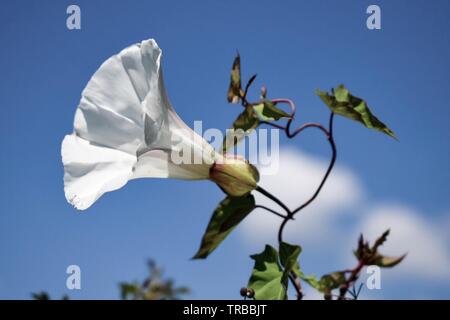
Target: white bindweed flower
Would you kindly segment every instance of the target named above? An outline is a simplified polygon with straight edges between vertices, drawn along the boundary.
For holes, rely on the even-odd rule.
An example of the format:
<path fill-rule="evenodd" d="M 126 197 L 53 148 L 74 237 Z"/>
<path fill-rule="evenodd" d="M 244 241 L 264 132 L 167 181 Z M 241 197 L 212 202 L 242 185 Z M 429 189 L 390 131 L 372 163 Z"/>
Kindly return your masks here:
<path fill-rule="evenodd" d="M 66 199 L 79 210 L 88 209 L 103 193 L 118 189 L 125 185 L 128 180 L 139 178 L 172 178 L 193 180 L 198 179 L 210 179 L 218 184 L 224 191 L 233 196 L 238 196 L 255 189 L 258 178 L 253 166 L 242 160 L 229 161 L 184 123 L 176 113 L 168 100 L 164 86 L 161 67 L 161 50 L 152 38 L 124 49 L 104 62 L 92 77 L 83 91 L 80 103 L 76 111 L 74 123 L 74 132 L 63 139 L 61 151 L 64 168 L 64 187 Z"/>

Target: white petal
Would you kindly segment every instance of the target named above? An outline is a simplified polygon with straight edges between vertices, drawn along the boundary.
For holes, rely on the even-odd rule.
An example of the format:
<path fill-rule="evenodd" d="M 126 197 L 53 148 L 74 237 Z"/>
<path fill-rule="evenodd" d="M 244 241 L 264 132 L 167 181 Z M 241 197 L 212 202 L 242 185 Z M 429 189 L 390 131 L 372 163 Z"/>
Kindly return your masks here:
<path fill-rule="evenodd" d="M 117 189 L 123 186 L 128 181 L 132 174 L 132 170 L 137 158 L 121 151 L 97 146 L 91 144 L 87 141 L 72 134 L 65 137 L 62 143 L 61 154 L 65 170 L 64 179 L 64 188 L 67 201 L 68 201 L 78 209 L 83 210 L 92 205 L 103 193 Z"/>
<path fill-rule="evenodd" d="M 100 145 L 122 150 L 134 155 L 137 149 L 143 142 L 144 114 L 146 113 L 154 120 L 156 129 L 161 126 L 161 118 L 167 111 L 165 90 L 160 75 L 160 65 L 161 51 L 154 40 L 147 40 L 139 44 L 128 47 L 104 62 L 92 77 L 83 91 L 81 100 L 76 115 L 74 124 L 75 132 L 82 138 Z"/>
<path fill-rule="evenodd" d="M 94 105 L 83 97 L 81 100 L 80 105 L 75 114 L 75 132 L 84 139 L 90 141 L 99 145 L 121 150 L 127 152 L 131 155 L 135 155 L 137 149 L 142 143 L 143 131 L 142 126 L 123 116 L 113 111 Z"/>
<path fill-rule="evenodd" d="M 161 118 L 167 114 L 169 108 L 162 103 L 155 103 L 151 104 L 146 100 L 149 95 L 153 101 L 162 101 L 167 99 L 160 74 L 160 63 L 161 51 L 154 40 L 147 40 L 139 44 L 128 47 L 104 62 L 92 77 L 83 91 L 81 100 L 75 115 L 74 126 L 74 134 L 65 138 L 62 145 L 62 154 L 65 171 L 64 179 L 66 199 L 79 209 L 85 209 L 98 199 L 103 193 L 117 189 L 124 185 L 132 175 L 132 170 L 137 161 L 136 154 L 139 147 L 144 144 L 144 115 L 149 112 L 156 123 L 154 130 L 159 130 L 162 124 Z"/>
<path fill-rule="evenodd" d="M 164 124 L 161 130 L 157 133 L 158 137 L 157 141 L 149 147 L 140 150 L 137 163 L 135 167 L 134 178 L 171 178 L 192 180 L 195 179 L 208 179 L 210 167 L 216 159 L 216 155 L 215 151 L 211 145 L 199 135 L 187 126 L 178 116 L 172 108 L 164 119 L 167 124 Z M 184 162 L 183 153 L 188 154 Z M 146 120 L 147 126 L 152 124 Z"/>
<path fill-rule="evenodd" d="M 187 180 L 192 180 L 207 179 L 209 176 L 210 165 L 200 164 L 174 164 L 171 160 L 171 152 L 164 150 L 152 150 L 145 153 L 140 156 L 134 170 L 133 178 L 171 178 Z"/>
<path fill-rule="evenodd" d="M 158 80 L 160 69 L 160 63 L 162 52 L 154 40 L 150 39 L 136 45 L 129 47 L 118 53 L 124 68 L 128 75 L 138 97 L 140 101 L 144 100 L 149 92 L 151 84 L 157 82 Z"/>

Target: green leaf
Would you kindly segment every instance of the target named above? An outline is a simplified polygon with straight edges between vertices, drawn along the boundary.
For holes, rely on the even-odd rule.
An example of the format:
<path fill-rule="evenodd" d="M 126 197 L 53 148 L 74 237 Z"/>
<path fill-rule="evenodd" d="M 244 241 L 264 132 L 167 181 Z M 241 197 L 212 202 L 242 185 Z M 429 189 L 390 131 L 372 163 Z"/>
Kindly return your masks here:
<path fill-rule="evenodd" d="M 393 267 L 400 263 L 406 256 L 406 254 L 396 257 L 391 257 L 378 254 L 370 261 L 371 266 L 372 265 L 376 265 L 380 267 L 387 268 Z"/>
<path fill-rule="evenodd" d="M 262 102 L 253 106 L 254 110 L 261 120 L 268 121 L 274 120 L 278 120 L 281 118 L 287 118 L 291 116 L 288 114 L 283 110 L 276 107 L 276 104 L 268 100 L 263 100 Z"/>
<path fill-rule="evenodd" d="M 255 207 L 255 201 L 252 194 L 247 194 L 241 197 L 233 197 L 229 196 L 222 201 L 215 210 L 210 220 L 198 251 L 193 258 L 194 259 L 206 258 L 211 252 L 215 250 L 218 246 L 231 232 Z"/>
<path fill-rule="evenodd" d="M 130 297 L 133 299 L 137 297 L 139 295 L 140 289 L 139 285 L 135 284 L 127 283 L 124 282 L 119 284 L 121 295 L 121 299 L 124 300 L 128 299 Z"/>
<path fill-rule="evenodd" d="M 252 107 L 253 106 L 247 106 L 245 110 L 240 114 L 233 124 L 233 129 L 238 130 L 236 129 L 241 129 L 244 131 L 248 131 L 256 128 L 259 124 L 259 120 L 257 116 Z"/>
<path fill-rule="evenodd" d="M 314 274 L 310 275 L 305 275 L 301 270 L 300 273 L 298 275 L 299 278 L 307 283 L 312 287 L 318 290 L 320 289 L 320 282 Z"/>
<path fill-rule="evenodd" d="M 233 103 L 235 104 L 239 103 L 240 99 L 243 95 L 243 93 L 241 85 L 241 76 L 240 57 L 238 53 L 236 57 L 234 60 L 231 72 L 230 83 L 227 95 L 227 99 L 229 103 Z"/>
<path fill-rule="evenodd" d="M 299 264 L 297 260 L 302 250 L 300 246 L 288 244 L 289 243 L 282 242 L 280 245 L 279 250 L 280 262 L 284 269 L 284 275 L 287 279 L 291 271 L 295 273 L 298 277 L 301 273 Z"/>
<path fill-rule="evenodd" d="M 252 274 L 249 280 L 248 287 L 254 290 L 256 300 L 283 300 L 287 299 L 287 278 L 284 277 L 283 271 L 278 261 L 278 253 L 273 247 L 266 245 L 265 249 L 262 253 L 253 255 L 251 257 L 255 262 Z"/>
<path fill-rule="evenodd" d="M 333 272 L 333 273 L 322 276 L 319 282 L 318 290 L 324 293 L 331 293 L 332 290 L 337 288 L 343 284 L 344 284 L 346 280 L 344 272 Z"/>
<path fill-rule="evenodd" d="M 237 118 L 233 123 L 232 130 L 228 130 L 223 142 L 222 148 L 222 152 L 225 153 L 232 148 L 242 140 L 242 139 L 259 125 L 259 119 L 251 105 L 247 105 L 245 109 Z"/>
<path fill-rule="evenodd" d="M 316 93 L 329 108 L 333 113 L 338 114 L 361 123 L 368 128 L 374 129 L 382 132 L 396 139 L 394 132 L 390 129 L 374 115 L 371 112 L 366 102 L 361 98 L 351 95 L 342 83 L 339 87 L 333 90 L 331 95 L 324 91 L 316 90 Z"/>
<path fill-rule="evenodd" d="M 283 242 L 280 246 L 279 252 L 281 265 L 285 268 L 285 274 L 287 271 L 287 277 L 289 272 L 294 272 L 299 278 L 307 283 L 312 287 L 319 290 L 320 286 L 320 282 L 315 275 L 306 275 L 301 271 L 300 266 L 297 260 L 302 250 L 301 246 L 293 245 Z"/>

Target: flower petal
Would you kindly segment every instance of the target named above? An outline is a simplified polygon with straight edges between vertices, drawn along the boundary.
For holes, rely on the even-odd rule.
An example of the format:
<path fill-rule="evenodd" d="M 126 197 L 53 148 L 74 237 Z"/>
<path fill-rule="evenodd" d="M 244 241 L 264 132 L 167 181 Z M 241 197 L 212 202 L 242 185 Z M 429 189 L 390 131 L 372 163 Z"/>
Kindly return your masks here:
<path fill-rule="evenodd" d="M 194 180 L 207 179 L 209 176 L 209 171 L 210 165 L 200 164 L 176 164 L 171 161 L 171 151 L 163 150 L 150 150 L 139 157 L 134 169 L 133 179 L 142 178 L 171 178 L 187 180 Z"/>
<path fill-rule="evenodd" d="M 65 137 L 62 143 L 61 152 L 63 162 L 65 170 L 64 179 L 64 188 L 67 201 L 74 205 L 77 209 L 84 210 L 93 204 L 103 193 L 117 189 L 123 186 L 128 181 L 132 174 L 132 168 L 136 161 L 136 157 L 118 150 L 96 146 L 72 134 Z"/>
<path fill-rule="evenodd" d="M 135 156 L 137 148 L 142 144 L 143 128 L 138 124 L 126 117 L 109 109 L 103 108 L 92 103 L 83 96 L 79 106 L 75 114 L 75 131 L 77 135 L 86 140 L 105 147 L 121 150 Z"/>
<path fill-rule="evenodd" d="M 83 91 L 82 96 L 75 119 L 74 125 L 76 134 L 82 138 L 100 145 L 125 151 L 134 155 L 139 145 L 144 144 L 144 114 L 148 115 L 153 121 L 156 130 L 162 126 L 162 118 L 168 109 L 166 102 L 167 98 L 160 74 L 160 65 L 161 51 L 154 40 L 148 40 L 122 50 L 119 54 L 113 56 L 104 62 L 92 77 Z"/>

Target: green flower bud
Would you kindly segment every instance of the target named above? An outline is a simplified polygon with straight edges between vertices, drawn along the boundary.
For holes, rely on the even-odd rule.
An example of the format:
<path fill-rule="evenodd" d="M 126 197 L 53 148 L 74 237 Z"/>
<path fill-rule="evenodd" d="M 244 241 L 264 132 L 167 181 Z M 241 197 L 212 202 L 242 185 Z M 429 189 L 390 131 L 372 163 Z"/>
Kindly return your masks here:
<path fill-rule="evenodd" d="M 215 162 L 210 169 L 209 175 L 210 179 L 216 183 L 226 193 L 231 196 L 241 196 L 255 189 L 259 180 L 259 174 L 257 169 L 246 160 L 235 158 L 225 158 L 220 162 Z"/>

